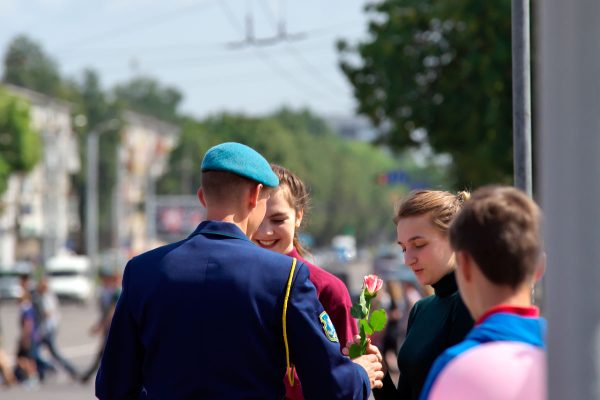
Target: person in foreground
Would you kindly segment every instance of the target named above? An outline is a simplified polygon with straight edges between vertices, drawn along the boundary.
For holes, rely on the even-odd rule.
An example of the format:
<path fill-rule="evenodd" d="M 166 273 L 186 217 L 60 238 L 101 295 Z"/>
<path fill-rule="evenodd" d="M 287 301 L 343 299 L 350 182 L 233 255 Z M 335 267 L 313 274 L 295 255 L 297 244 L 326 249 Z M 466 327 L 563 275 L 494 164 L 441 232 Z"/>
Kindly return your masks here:
<path fill-rule="evenodd" d="M 448 227 L 470 194 L 462 191 L 456 195 L 445 191 L 429 190 L 417 190 L 411 192 L 400 204 L 394 220 L 397 226 L 397 240 L 404 253 L 404 261 L 413 271 L 420 284 L 433 286 L 434 294 L 418 301 L 411 310 L 408 321 L 406 338 L 399 351 L 397 361 L 400 374 L 397 388 L 388 374 L 384 377 L 382 390 L 374 390 L 376 400 L 418 399 L 430 368 L 437 357 L 447 348 L 462 341 L 474 324 L 459 294 L 455 278 L 455 258 L 448 239 Z"/>
<path fill-rule="evenodd" d="M 477 190 L 451 225 L 450 240 L 457 257 L 457 279 L 460 292 L 470 313 L 476 321 L 476 325 L 461 343 L 446 350 L 435 362 L 429 374 L 420 399 L 436 400 L 443 399 L 515 400 L 519 399 L 538 400 L 546 399 L 544 334 L 546 321 L 539 317 L 539 310 L 532 305 L 531 294 L 533 284 L 542 276 L 544 268 L 544 257 L 542 251 L 540 211 L 536 204 L 522 192 L 512 187 L 489 186 Z"/>
<path fill-rule="evenodd" d="M 253 149 L 238 143 L 223 143 L 208 150 L 202 161 L 202 185 L 198 192 L 199 199 L 206 208 L 207 218 L 187 239 L 152 250 L 130 260 L 124 272 L 122 293 L 117 304 L 96 383 L 96 395 L 100 400 L 121 399 L 281 399 L 284 394 L 283 375 L 286 369 L 286 348 L 299 373 L 307 397 L 329 399 L 368 399 L 371 387 L 380 387 L 382 377 L 380 355 L 371 354 L 352 360 L 340 354 L 339 345 L 328 338 L 320 321 L 325 314 L 317 298 L 314 286 L 309 282 L 308 268 L 299 261 L 289 279 L 293 267 L 292 258 L 257 247 L 249 239 L 264 218 L 267 200 L 278 182 L 267 161 Z"/>
<path fill-rule="evenodd" d="M 271 167 L 279 179 L 279 186 L 271 195 L 267 203 L 267 211 L 264 219 L 252 237 L 253 241 L 264 248 L 296 258 L 307 266 L 309 270 L 310 280 L 316 288 L 318 299 L 331 319 L 326 322 L 334 327 L 336 334 L 335 338 L 342 345 L 346 344 L 352 337 L 358 333 L 357 323 L 350 313 L 352 302 L 347 288 L 339 278 L 319 267 L 308 262 L 304 259 L 306 251 L 298 239 L 298 233 L 309 202 L 309 193 L 303 181 L 289 170 L 281 166 L 272 163 Z M 303 399 L 302 386 L 295 376 L 293 386 L 286 377 L 286 398 L 292 400 Z"/>

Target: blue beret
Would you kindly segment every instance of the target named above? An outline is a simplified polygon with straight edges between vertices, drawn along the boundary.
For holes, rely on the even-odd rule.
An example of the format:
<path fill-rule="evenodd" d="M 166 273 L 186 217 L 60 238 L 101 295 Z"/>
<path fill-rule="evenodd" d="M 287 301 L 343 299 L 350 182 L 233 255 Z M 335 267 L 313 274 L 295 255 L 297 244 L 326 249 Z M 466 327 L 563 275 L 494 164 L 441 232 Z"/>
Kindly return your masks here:
<path fill-rule="evenodd" d="M 201 171 L 224 171 L 239 175 L 263 184 L 269 187 L 277 187 L 279 183 L 278 177 L 272 170 L 266 159 L 256 151 L 248 146 L 239 143 L 231 142 L 227 142 L 215 146 L 209 149 L 204 156 L 201 166 Z"/>

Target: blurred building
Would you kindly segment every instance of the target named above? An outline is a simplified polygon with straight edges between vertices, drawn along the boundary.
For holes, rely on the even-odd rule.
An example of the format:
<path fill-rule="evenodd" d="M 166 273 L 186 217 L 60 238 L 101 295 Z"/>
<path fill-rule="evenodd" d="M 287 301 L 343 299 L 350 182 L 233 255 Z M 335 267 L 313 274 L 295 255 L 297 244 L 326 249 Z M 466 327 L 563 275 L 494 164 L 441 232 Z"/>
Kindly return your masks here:
<path fill-rule="evenodd" d="M 15 174 L 9 178 L 8 188 L 1 198 L 3 209 L 0 215 L 0 266 L 12 266 L 18 260 L 28 260 L 42 262 L 69 249 L 72 237 L 80 233 L 82 225 L 78 208 L 79 199 L 71 183 L 72 175 L 80 171 L 80 152 L 76 134 L 72 129 L 70 104 L 30 90 L 10 85 L 4 85 L 10 92 L 27 100 L 31 106 L 32 127 L 40 134 L 43 148 L 41 162 L 28 174 Z M 120 144 L 117 148 L 119 164 L 117 168 L 117 181 L 114 188 L 102 188 L 113 192 L 112 216 L 113 236 L 113 246 L 118 262 L 155 246 L 154 234 L 155 230 L 153 218 L 149 217 L 147 210 L 154 207 L 154 188 L 156 180 L 164 173 L 168 165 L 169 154 L 177 142 L 179 131 L 177 127 L 152 117 L 129 111 L 122 113 L 123 126 L 120 133 Z"/>
<path fill-rule="evenodd" d="M 153 215 L 147 211 L 154 209 L 155 197 L 155 182 L 165 172 L 168 165 L 170 151 L 174 148 L 178 140 L 179 128 L 155 118 L 130 111 L 123 113 L 124 127 L 121 133 L 121 145 L 119 150 L 119 164 L 117 182 L 117 188 L 114 199 L 114 228 L 115 248 L 117 248 L 122 259 L 133 256 L 156 246 L 154 235 L 155 229 Z"/>
<path fill-rule="evenodd" d="M 72 129 L 69 104 L 30 90 L 10 85 L 4 85 L 10 92 L 27 100 L 31 107 L 31 122 L 34 129 L 40 134 L 43 148 L 41 162 L 28 174 L 15 174 L 9 178 L 7 191 L 2 195 L 3 211 L 0 215 L 0 265 L 12 265 L 17 260 L 27 259 L 38 262 L 57 254 L 68 246 L 68 240 L 71 233 L 80 229 L 77 207 L 77 198 L 71 185 L 71 175 L 79 171 L 80 166 L 76 134 Z"/>

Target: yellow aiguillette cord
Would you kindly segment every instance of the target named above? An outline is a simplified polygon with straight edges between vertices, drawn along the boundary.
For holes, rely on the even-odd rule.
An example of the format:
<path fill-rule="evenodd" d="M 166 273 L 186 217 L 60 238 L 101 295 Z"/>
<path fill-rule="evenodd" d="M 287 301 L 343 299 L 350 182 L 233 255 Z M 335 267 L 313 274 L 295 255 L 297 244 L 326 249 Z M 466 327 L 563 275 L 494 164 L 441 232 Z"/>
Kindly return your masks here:
<path fill-rule="evenodd" d="M 294 379 L 292 365 L 291 367 L 289 356 L 289 347 L 288 343 L 286 322 L 287 310 L 287 306 L 291 288 L 294 272 L 296 265 L 297 259 L 293 258 L 292 264 L 287 284 L 285 297 L 284 301 L 282 318 L 283 334 L 286 356 L 287 375 L 291 386 L 294 386 Z"/>

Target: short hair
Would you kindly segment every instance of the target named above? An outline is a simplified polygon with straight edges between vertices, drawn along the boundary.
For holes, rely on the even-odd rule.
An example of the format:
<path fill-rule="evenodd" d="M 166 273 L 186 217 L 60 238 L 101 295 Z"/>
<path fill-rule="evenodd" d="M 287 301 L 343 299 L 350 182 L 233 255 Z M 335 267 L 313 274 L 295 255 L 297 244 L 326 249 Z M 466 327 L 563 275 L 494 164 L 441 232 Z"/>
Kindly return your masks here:
<path fill-rule="evenodd" d="M 257 182 L 230 172 L 224 171 L 209 170 L 207 171 L 202 171 L 201 178 L 201 184 L 207 201 L 213 201 L 213 200 L 225 203 L 238 198 L 242 191 L 249 186 L 257 185 Z"/>
<path fill-rule="evenodd" d="M 466 191 L 462 191 L 455 194 L 446 191 L 432 190 L 422 190 L 411 191 L 401 202 L 398 206 L 394 219 L 394 223 L 398 224 L 399 220 L 403 218 L 423 215 L 429 213 L 431 217 L 431 221 L 434 226 L 445 235 L 453 218 L 461 209 L 465 201 L 470 197 L 470 193 Z"/>
<path fill-rule="evenodd" d="M 451 224 L 449 233 L 450 243 L 454 251 L 465 251 L 470 254 L 486 278 L 496 285 L 508 285 L 514 289 L 531 278 L 534 274 L 542 249 L 541 226 L 541 213 L 536 203 L 520 190 L 506 186 L 485 186 L 475 191 L 470 200 L 466 202 L 462 210 Z"/>

